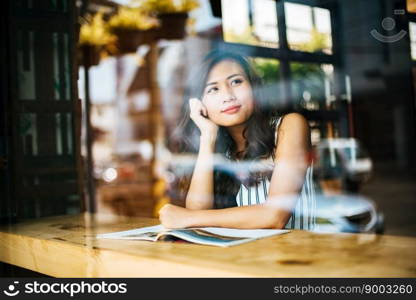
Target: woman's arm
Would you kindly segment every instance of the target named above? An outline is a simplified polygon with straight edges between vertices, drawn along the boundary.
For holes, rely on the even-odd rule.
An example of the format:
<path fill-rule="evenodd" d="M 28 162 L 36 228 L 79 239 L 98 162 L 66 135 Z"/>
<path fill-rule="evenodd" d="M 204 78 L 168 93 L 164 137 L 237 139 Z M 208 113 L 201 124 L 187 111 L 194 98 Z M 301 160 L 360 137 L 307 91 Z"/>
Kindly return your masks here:
<path fill-rule="evenodd" d="M 296 113 L 292 113 L 285 116 L 278 130 L 278 143 L 275 154 L 275 167 L 273 172 L 267 201 L 269 205 L 278 211 L 277 223 L 285 225 L 288 221 L 296 204 L 300 192 L 304 183 L 307 169 L 310 164 L 310 155 L 311 151 L 310 132 L 308 122 L 301 114 Z"/>
<path fill-rule="evenodd" d="M 209 209 L 213 208 L 214 200 L 213 192 L 214 188 L 213 170 L 214 162 L 214 150 L 216 137 L 211 136 L 201 135 L 199 152 L 186 199 L 186 208 L 193 210 Z"/>
<path fill-rule="evenodd" d="M 214 207 L 214 198 L 213 194 L 214 188 L 213 170 L 214 162 L 214 155 L 215 143 L 217 138 L 218 126 L 211 121 L 208 117 L 207 110 L 200 100 L 192 98 L 189 103 L 190 107 L 190 117 L 201 131 L 199 151 L 186 199 L 186 208 L 193 210 L 210 209 Z"/>
<path fill-rule="evenodd" d="M 308 164 L 308 157 L 310 146 L 309 126 L 304 117 L 297 113 L 293 113 L 285 116 L 279 129 L 278 134 L 278 145 L 275 153 L 276 161 L 275 168 L 273 172 L 267 201 L 263 204 L 259 205 L 247 206 L 213 210 L 205 210 L 193 211 L 172 205 L 166 205 L 160 212 L 160 218 L 163 225 L 170 228 L 195 227 L 211 226 L 237 228 L 245 229 L 250 228 L 283 228 L 286 224 L 296 203 L 298 196 L 303 184 Z"/>

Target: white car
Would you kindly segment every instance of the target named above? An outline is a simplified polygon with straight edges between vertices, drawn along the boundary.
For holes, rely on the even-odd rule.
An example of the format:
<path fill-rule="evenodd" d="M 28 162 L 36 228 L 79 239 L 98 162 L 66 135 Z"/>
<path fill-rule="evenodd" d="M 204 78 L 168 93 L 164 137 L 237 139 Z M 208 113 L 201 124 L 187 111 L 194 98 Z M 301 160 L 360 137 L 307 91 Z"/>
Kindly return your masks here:
<path fill-rule="evenodd" d="M 322 178 L 329 176 L 347 177 L 350 181 L 366 182 L 370 176 L 373 168 L 373 162 L 363 147 L 357 139 L 353 138 L 331 138 L 321 140 L 318 145 L 315 146 L 316 155 L 315 170 L 317 175 Z"/>
<path fill-rule="evenodd" d="M 363 233 L 383 233 L 384 229 L 384 216 L 377 208 L 376 204 L 371 200 L 363 196 L 357 195 L 316 195 L 316 226 L 315 231 L 320 232 L 340 232 Z"/>

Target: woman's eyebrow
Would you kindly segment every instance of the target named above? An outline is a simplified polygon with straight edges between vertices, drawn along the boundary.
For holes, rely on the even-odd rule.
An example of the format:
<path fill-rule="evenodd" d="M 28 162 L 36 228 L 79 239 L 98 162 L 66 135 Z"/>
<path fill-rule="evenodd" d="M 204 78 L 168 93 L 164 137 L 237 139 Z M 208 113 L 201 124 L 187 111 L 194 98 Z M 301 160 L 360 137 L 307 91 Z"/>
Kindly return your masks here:
<path fill-rule="evenodd" d="M 233 74 L 227 77 L 227 81 L 228 80 L 234 77 L 239 76 L 245 76 L 239 73 L 235 73 L 237 74 Z"/>
<path fill-rule="evenodd" d="M 234 77 L 239 76 L 243 76 L 242 74 L 236 73 L 237 74 L 233 74 L 227 77 L 226 80 L 228 80 Z M 217 84 L 219 82 L 210 82 L 206 84 L 206 86 L 213 85 Z"/>

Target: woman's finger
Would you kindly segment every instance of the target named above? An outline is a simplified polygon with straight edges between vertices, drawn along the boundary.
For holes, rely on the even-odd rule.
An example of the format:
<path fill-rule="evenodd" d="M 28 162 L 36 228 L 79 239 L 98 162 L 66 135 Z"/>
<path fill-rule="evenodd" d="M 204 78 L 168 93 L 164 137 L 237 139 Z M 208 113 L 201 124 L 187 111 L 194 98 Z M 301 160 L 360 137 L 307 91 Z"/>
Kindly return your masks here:
<path fill-rule="evenodd" d="M 202 107 L 202 114 L 204 117 L 208 117 L 208 114 L 207 109 L 203 104 Z"/>
<path fill-rule="evenodd" d="M 208 114 L 207 110 L 204 104 L 199 99 L 195 98 L 191 98 L 190 100 L 191 110 L 195 110 L 192 112 L 198 113 L 198 115 L 201 115 L 207 118 Z"/>
<path fill-rule="evenodd" d="M 198 104 L 194 98 L 192 98 L 191 100 L 190 98 L 189 104 L 191 113 L 193 113 L 197 110 Z"/>
<path fill-rule="evenodd" d="M 190 105 L 193 107 L 201 105 L 201 101 L 199 99 L 195 98 L 191 98 L 189 101 Z"/>
<path fill-rule="evenodd" d="M 203 106 L 200 100 L 199 100 L 195 98 L 191 98 L 189 101 L 190 107 L 190 115 L 196 117 L 201 115 L 202 113 L 203 115 Z"/>

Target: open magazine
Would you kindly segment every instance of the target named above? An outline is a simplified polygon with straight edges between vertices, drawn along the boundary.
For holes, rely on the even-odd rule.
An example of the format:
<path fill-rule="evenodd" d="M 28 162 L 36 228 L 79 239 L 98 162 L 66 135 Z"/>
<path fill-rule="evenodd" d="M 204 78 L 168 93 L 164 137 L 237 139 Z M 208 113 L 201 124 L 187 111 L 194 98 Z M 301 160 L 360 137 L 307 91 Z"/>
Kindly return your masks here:
<path fill-rule="evenodd" d="M 140 228 L 124 231 L 100 234 L 97 235 L 97 238 L 112 239 L 143 240 L 149 241 L 172 240 L 178 239 L 198 244 L 225 247 L 236 245 L 252 241 L 258 239 L 286 233 L 290 230 L 260 229 L 238 229 L 214 227 L 188 228 L 186 229 L 167 229 L 161 225 Z"/>

